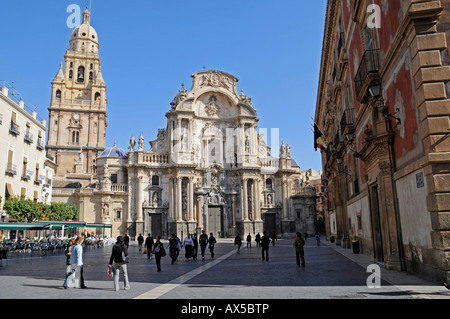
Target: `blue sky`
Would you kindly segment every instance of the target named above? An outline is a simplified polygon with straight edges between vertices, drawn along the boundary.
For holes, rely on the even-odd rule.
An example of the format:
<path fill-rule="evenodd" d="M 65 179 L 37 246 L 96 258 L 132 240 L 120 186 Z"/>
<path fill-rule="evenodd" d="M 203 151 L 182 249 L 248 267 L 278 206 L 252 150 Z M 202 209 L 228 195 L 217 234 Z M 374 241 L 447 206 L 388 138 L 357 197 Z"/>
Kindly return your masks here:
<path fill-rule="evenodd" d="M 260 119 L 259 128 L 279 128 L 280 138 L 290 145 L 292 154 L 303 170 L 311 168 L 321 170 L 320 153 L 314 151 L 312 127 L 316 103 L 326 6 L 326 0 L 223 0 L 168 0 L 164 1 L 146 0 L 117 1 L 113 0 L 91 0 L 91 24 L 99 35 L 102 71 L 107 87 L 108 107 L 106 146 L 112 146 L 116 138 L 119 147 L 126 149 L 131 135 L 143 134 L 147 151 L 149 141 L 156 138 L 158 128 L 166 128 L 166 113 L 183 82 L 189 91 L 191 87 L 191 74 L 205 69 L 218 69 L 239 77 L 238 92 L 242 89 L 251 99 Z M 40 118 L 48 119 L 48 108 L 50 102 L 51 82 L 64 58 L 71 32 L 66 23 L 69 14 L 66 10 L 69 4 L 78 4 L 83 11 L 89 1 L 67 0 L 3 1 L 0 16 L 3 40 L 0 46 L 0 79 L 13 84 L 30 108 L 36 107 Z"/>

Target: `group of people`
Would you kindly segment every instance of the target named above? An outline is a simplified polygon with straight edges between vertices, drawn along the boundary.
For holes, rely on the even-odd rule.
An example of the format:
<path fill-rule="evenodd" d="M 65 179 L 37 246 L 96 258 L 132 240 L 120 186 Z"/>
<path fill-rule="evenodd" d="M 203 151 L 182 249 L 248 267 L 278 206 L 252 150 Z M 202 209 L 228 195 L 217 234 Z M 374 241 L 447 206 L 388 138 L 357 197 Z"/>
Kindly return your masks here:
<path fill-rule="evenodd" d="M 169 254 L 171 258 L 171 264 L 173 264 L 177 259 L 182 248 L 186 249 L 185 250 L 185 257 L 187 261 L 193 258 L 193 260 L 197 260 L 198 252 L 198 246 L 200 246 L 201 252 L 202 260 L 205 260 L 205 255 L 206 247 L 208 246 L 211 254 L 211 258 L 214 258 L 214 251 L 216 240 L 212 233 L 210 233 L 210 236 L 206 235 L 204 230 L 202 230 L 202 233 L 198 238 L 196 233 L 188 234 L 182 243 L 176 233 L 172 234 L 169 240 Z"/>
<path fill-rule="evenodd" d="M 255 236 L 255 240 L 257 244 L 257 247 L 261 247 L 262 255 L 262 260 L 265 261 L 269 261 L 269 251 L 268 251 L 270 244 L 271 241 L 269 236 L 268 236 L 266 230 L 265 232 L 264 230 L 262 238 L 259 233 Z M 237 254 L 240 254 L 240 248 L 242 244 L 242 240 L 239 234 L 235 237 L 234 243 L 237 247 Z M 247 248 L 251 248 L 251 234 L 249 233 L 246 238 L 247 242 Z M 273 245 L 275 245 L 275 239 L 272 240 Z"/>
<path fill-rule="evenodd" d="M 303 268 L 305 266 L 304 251 L 305 240 L 300 232 L 297 231 L 293 246 L 295 250 L 297 266 L 300 267 L 300 262 Z M 257 247 L 261 247 L 262 261 L 269 261 L 269 247 L 271 242 L 270 238 L 265 230 L 261 238 L 259 233 L 255 236 L 255 240 L 257 243 Z M 242 244 L 242 240 L 239 234 L 235 237 L 234 244 L 237 248 L 237 254 L 240 254 L 240 249 Z M 249 233 L 247 236 L 247 248 L 251 247 L 251 236 Z M 272 243 L 274 247 L 276 238 L 277 237 L 273 238 L 272 236 Z"/>
<path fill-rule="evenodd" d="M 204 229 L 198 239 L 196 233 L 187 235 L 183 242 L 178 238 L 176 233 L 172 233 L 169 243 L 168 249 L 172 264 L 176 261 L 182 248 L 185 247 L 185 257 L 187 261 L 191 258 L 196 261 L 199 245 L 201 249 L 202 260 L 205 260 L 205 255 L 206 247 L 209 247 L 211 258 L 214 258 L 214 249 L 217 242 L 212 232 L 208 238 Z M 87 288 L 84 281 L 83 270 L 83 249 L 82 245 L 85 239 L 83 235 L 79 235 L 75 238 L 70 239 L 67 247 L 65 251 L 66 259 L 66 277 L 62 286 L 66 289 L 70 287 Z M 127 267 L 128 259 L 128 248 L 129 238 L 127 234 L 124 236 L 118 236 L 115 244 L 112 248 L 112 252 L 109 261 L 108 270 L 111 277 L 114 277 L 114 290 L 119 291 L 119 274 L 123 273 L 124 287 L 125 290 L 130 289 Z M 155 241 L 149 233 L 145 241 L 144 252 L 149 260 L 154 254 L 157 267 L 157 271 L 161 272 L 161 258 L 167 255 L 160 236 L 157 236 Z M 297 266 L 305 267 L 304 250 L 305 240 L 299 231 L 297 233 L 293 244 L 296 255 Z M 269 247 L 271 241 L 265 230 L 260 240 L 256 240 L 257 246 L 261 246 L 262 258 L 263 261 L 269 261 Z M 242 239 L 238 234 L 235 238 L 234 244 L 238 246 L 237 253 L 239 254 L 242 243 Z M 138 243 L 139 251 L 141 251 L 144 244 L 143 234 L 139 234 L 138 238 Z M 249 239 L 250 234 L 247 237 L 247 244 Z M 256 238 L 258 239 L 259 232 Z M 272 242 L 274 246 L 273 238 Z"/>

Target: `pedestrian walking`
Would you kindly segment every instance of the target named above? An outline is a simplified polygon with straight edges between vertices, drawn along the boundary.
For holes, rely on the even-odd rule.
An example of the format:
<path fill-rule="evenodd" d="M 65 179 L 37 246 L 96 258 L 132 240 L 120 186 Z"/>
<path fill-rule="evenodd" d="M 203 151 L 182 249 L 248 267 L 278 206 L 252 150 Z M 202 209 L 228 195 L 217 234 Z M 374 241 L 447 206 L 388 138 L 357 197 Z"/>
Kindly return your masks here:
<path fill-rule="evenodd" d="M 171 238 L 169 240 L 169 254 L 171 258 L 171 264 L 172 264 L 177 260 L 179 253 L 180 249 L 180 245 L 178 241 L 175 233 L 173 233 Z"/>
<path fill-rule="evenodd" d="M 272 241 L 272 245 L 275 246 L 275 241 L 277 240 L 276 235 L 277 234 L 273 231 L 271 235 Z"/>
<path fill-rule="evenodd" d="M 123 240 L 127 249 L 129 248 L 129 243 L 130 239 L 127 233 L 126 232 L 123 238 Z"/>
<path fill-rule="evenodd" d="M 112 247 L 112 251 L 109 262 L 109 266 L 113 268 L 114 274 L 114 287 L 115 291 L 119 291 L 119 277 L 121 271 L 123 273 L 124 285 L 124 289 L 126 290 L 130 289 L 129 278 L 128 280 L 127 264 L 127 260 L 128 252 L 123 236 L 117 236 L 116 244 Z"/>
<path fill-rule="evenodd" d="M 155 256 L 155 259 L 157 267 L 157 272 L 160 272 L 161 270 L 161 257 L 165 256 L 166 255 L 164 246 L 161 242 L 160 239 L 162 238 L 159 236 L 157 236 L 155 241 L 154 246 L 153 252 Z"/>
<path fill-rule="evenodd" d="M 255 241 L 257 246 L 255 247 L 260 247 L 261 236 L 259 232 L 258 232 L 256 236 L 255 237 Z"/>
<path fill-rule="evenodd" d="M 71 249 L 75 241 L 73 238 L 71 239 L 70 239 L 67 246 L 65 250 L 66 262 L 66 277 L 63 286 L 64 288 L 68 289 L 67 285 L 65 285 L 66 282 L 68 277 L 71 275 L 71 269 L 70 265 L 71 265 L 70 261 L 71 257 Z"/>
<path fill-rule="evenodd" d="M 211 258 L 214 258 L 214 250 L 216 242 L 215 236 L 214 238 L 212 231 L 210 234 L 210 237 L 208 238 L 208 242 L 211 255 Z"/>
<path fill-rule="evenodd" d="M 153 236 L 152 238 L 150 233 L 149 233 L 145 241 L 145 245 L 144 246 L 147 252 L 147 255 L 148 259 L 151 259 L 152 253 L 152 248 L 154 244 Z"/>
<path fill-rule="evenodd" d="M 240 254 L 240 248 L 242 244 L 242 242 L 241 238 L 239 234 L 236 235 L 238 236 L 236 236 L 234 241 L 234 245 L 237 246 L 237 254 Z"/>
<path fill-rule="evenodd" d="M 202 234 L 200 235 L 199 242 L 201 249 L 202 260 L 205 260 L 205 251 L 208 244 L 208 236 L 206 235 L 204 230 L 202 230 Z"/>
<path fill-rule="evenodd" d="M 297 232 L 296 235 L 293 246 L 294 246 L 296 257 L 297 266 L 300 267 L 300 260 L 301 262 L 302 267 L 306 267 L 305 266 L 304 249 L 305 241 L 300 232 Z"/>
<path fill-rule="evenodd" d="M 185 239 L 184 238 L 183 245 L 185 249 L 185 257 L 187 261 L 192 257 L 192 252 L 193 242 L 191 237 L 191 233 L 190 235 L 189 233 Z"/>
<path fill-rule="evenodd" d="M 304 239 L 306 242 L 308 235 L 308 233 L 306 232 L 304 232 Z"/>
<path fill-rule="evenodd" d="M 142 249 L 142 246 L 144 242 L 144 239 L 141 233 L 140 233 L 137 239 L 138 241 L 139 253 Z"/>
<path fill-rule="evenodd" d="M 320 234 L 317 230 L 315 233 L 315 238 L 318 246 L 319 244 L 320 246 Z"/>
<path fill-rule="evenodd" d="M 67 276 L 65 281 L 63 285 L 65 289 L 69 289 L 69 285 L 72 286 L 71 283 L 73 283 L 73 286 L 78 288 L 87 288 L 85 285 L 83 271 L 83 248 L 81 245 L 84 241 L 84 236 L 78 235 L 75 240 L 74 244 L 71 249 L 70 265 L 71 273 Z"/>
<path fill-rule="evenodd" d="M 248 248 L 250 247 L 251 249 L 251 234 L 249 233 L 246 238 L 247 244 L 247 248 Z"/>
<path fill-rule="evenodd" d="M 263 233 L 263 235 L 261 240 L 262 254 L 262 258 L 263 262 L 264 260 L 269 261 L 269 251 L 270 239 L 265 230 Z"/>
<path fill-rule="evenodd" d="M 198 243 L 197 234 L 195 233 L 191 236 L 193 243 L 193 248 L 192 252 L 193 260 L 197 260 L 198 247 Z"/>

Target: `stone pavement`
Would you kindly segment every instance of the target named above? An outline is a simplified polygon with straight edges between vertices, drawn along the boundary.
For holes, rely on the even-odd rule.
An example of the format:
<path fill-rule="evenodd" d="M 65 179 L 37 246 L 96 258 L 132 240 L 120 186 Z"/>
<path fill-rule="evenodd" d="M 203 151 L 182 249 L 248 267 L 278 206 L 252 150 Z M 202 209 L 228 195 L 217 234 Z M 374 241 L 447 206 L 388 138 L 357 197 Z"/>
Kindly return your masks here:
<path fill-rule="evenodd" d="M 352 250 L 324 242 L 318 247 L 313 238 L 309 238 L 305 248 L 306 268 L 297 268 L 291 240 L 279 240 L 269 250 L 269 261 L 262 261 L 260 249 L 255 247 L 247 248 L 243 244 L 240 254 L 236 254 L 232 239 L 219 239 L 216 248 L 216 256 L 212 260 L 207 249 L 206 260 L 185 261 L 183 249 L 176 263 L 170 265 L 170 256 L 162 258 L 162 272 L 157 272 L 154 259 L 150 260 L 139 251 L 136 243 L 131 243 L 129 251 L 131 260 L 128 269 L 131 289 L 114 292 L 112 279 L 107 277 L 107 267 L 112 247 L 86 249 L 84 255 L 84 273 L 87 289 L 62 289 L 65 272 L 65 256 L 61 253 L 48 254 L 47 256 L 32 256 L 28 254 L 17 254 L 9 258 L 0 268 L 0 299 L 7 299 L 149 299 L 177 299 L 182 300 L 193 299 L 239 300 L 312 299 L 412 299 L 419 298 L 446 299 L 450 298 L 450 291 L 438 284 L 421 279 L 411 274 L 386 270 L 381 268 L 381 288 L 368 288 L 366 282 L 370 273 L 366 272 L 367 265 L 371 264 L 369 257 L 362 254 L 353 254 Z"/>

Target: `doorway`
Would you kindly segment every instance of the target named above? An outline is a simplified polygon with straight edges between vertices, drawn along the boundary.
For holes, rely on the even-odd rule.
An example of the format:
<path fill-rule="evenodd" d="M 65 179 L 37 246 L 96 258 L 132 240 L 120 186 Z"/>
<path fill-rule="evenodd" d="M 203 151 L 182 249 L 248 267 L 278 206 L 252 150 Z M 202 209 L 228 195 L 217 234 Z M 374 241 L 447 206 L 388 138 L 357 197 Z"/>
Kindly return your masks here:
<path fill-rule="evenodd" d="M 156 238 L 156 236 L 163 236 L 162 221 L 162 214 L 160 213 L 151 213 L 153 214 L 149 214 L 149 231 L 153 238 Z"/>
<path fill-rule="evenodd" d="M 220 237 L 224 237 L 223 222 L 223 206 L 208 206 L 208 219 L 207 223 L 208 227 L 208 233 L 212 232 L 214 236 Z"/>
<path fill-rule="evenodd" d="M 274 213 L 265 213 L 264 216 L 264 231 L 270 236 L 273 232 L 277 233 L 276 224 L 276 214 Z"/>
<path fill-rule="evenodd" d="M 370 204 L 371 210 L 372 232 L 372 237 L 374 253 L 374 257 L 376 261 L 384 261 L 382 234 L 380 213 L 379 206 L 378 189 L 378 185 L 374 183 L 374 185 L 370 187 Z"/>

